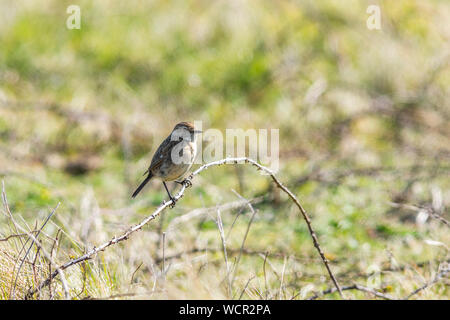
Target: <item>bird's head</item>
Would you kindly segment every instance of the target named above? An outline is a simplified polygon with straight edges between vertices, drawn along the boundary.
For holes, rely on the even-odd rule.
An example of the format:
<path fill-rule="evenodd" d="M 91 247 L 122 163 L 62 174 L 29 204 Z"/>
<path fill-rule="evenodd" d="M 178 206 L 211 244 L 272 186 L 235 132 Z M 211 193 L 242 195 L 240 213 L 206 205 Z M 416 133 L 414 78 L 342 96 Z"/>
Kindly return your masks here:
<path fill-rule="evenodd" d="M 180 122 L 174 127 L 172 135 L 174 133 L 178 136 L 183 137 L 187 135 L 191 137 L 191 141 L 195 141 L 197 134 L 198 134 L 202 132 L 201 130 L 195 130 L 195 129 L 194 125 L 190 122 Z"/>

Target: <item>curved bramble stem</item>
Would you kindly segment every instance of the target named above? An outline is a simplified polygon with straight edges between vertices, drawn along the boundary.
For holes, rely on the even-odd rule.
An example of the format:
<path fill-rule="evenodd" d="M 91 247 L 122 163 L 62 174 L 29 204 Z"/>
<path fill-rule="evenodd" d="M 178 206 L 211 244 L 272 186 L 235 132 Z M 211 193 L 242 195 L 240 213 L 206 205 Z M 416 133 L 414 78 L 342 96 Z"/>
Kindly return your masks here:
<path fill-rule="evenodd" d="M 210 167 L 226 164 L 232 164 L 247 163 L 252 165 L 268 174 L 276 185 L 288 195 L 298 208 L 306 223 L 314 245 L 318 252 L 337 291 L 342 298 L 344 298 L 341 288 L 329 265 L 328 261 L 320 245 L 317 237 L 312 227 L 310 218 L 306 211 L 302 206 L 297 198 L 287 187 L 282 184 L 270 169 L 261 165 L 256 161 L 246 157 L 238 158 L 226 158 L 221 160 L 208 163 L 201 166 L 196 170 L 186 179 L 189 183 L 183 183 L 179 192 L 174 197 L 175 202 L 182 198 L 187 187 L 191 185 L 194 177 Z M 163 212 L 166 208 L 176 204 L 171 200 L 161 204 L 153 213 L 138 224 L 130 228 L 118 237 L 114 236 L 111 240 L 101 245 L 90 250 L 80 257 L 71 260 L 60 266 L 57 270 L 64 270 L 83 261 L 89 260 L 95 255 L 111 246 L 128 239 L 133 233 L 140 230 L 144 226 Z M 36 292 L 49 285 L 52 279 L 59 274 L 56 270 L 44 281 L 39 284 L 35 289 L 29 290 L 25 297 L 27 299 L 31 298 Z"/>

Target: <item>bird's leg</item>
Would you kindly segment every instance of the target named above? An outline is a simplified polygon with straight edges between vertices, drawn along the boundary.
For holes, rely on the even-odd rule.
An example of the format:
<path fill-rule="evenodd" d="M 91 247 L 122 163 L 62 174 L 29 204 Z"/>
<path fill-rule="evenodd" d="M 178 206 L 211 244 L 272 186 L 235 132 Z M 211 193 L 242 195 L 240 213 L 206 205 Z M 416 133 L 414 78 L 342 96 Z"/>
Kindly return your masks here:
<path fill-rule="evenodd" d="M 175 198 L 171 195 L 169 191 L 165 182 L 163 181 L 164 186 L 168 194 L 170 199 L 172 202 L 173 203 L 169 206 L 172 208 L 175 206 L 176 202 Z"/>

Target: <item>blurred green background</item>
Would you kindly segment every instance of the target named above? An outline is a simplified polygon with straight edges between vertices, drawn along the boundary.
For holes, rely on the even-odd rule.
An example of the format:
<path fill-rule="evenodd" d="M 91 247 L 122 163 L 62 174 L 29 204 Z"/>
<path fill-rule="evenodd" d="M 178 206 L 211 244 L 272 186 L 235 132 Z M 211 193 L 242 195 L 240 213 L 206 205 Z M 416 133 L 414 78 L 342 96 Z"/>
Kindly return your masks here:
<path fill-rule="evenodd" d="M 44 246 L 49 246 L 58 229 L 64 231 L 55 258 L 59 264 L 116 235 L 151 213 L 166 196 L 163 186 L 155 180 L 135 201 L 130 198 L 159 143 L 165 138 L 178 121 L 202 120 L 204 128 L 280 129 L 280 178 L 297 196 L 310 214 L 320 241 L 342 285 L 367 282 L 369 273 L 380 270 L 375 288 L 401 298 L 433 278 L 442 262 L 448 260 L 449 227 L 432 216 L 441 215 L 448 220 L 450 155 L 450 67 L 450 6 L 448 1 L 332 1 L 55 1 L 0 1 L 0 172 L 10 208 L 19 223 L 31 230 L 36 222 L 40 225 L 52 207 L 62 202 L 46 231 Z M 249 166 L 212 168 L 200 176 L 178 205 L 124 243 L 111 248 L 83 267 L 74 267 L 67 275 L 73 298 L 104 297 L 125 293 L 138 298 L 239 298 L 301 298 L 332 286 L 312 244 L 305 223 L 289 199 Z M 237 194 L 248 199 L 257 198 L 255 215 L 244 246 L 250 251 L 236 259 L 252 214 L 246 205 L 222 213 L 230 253 L 229 264 L 236 274 L 231 297 L 223 276 L 227 267 L 220 250 L 221 241 L 214 219 L 218 216 L 214 206 L 239 200 Z M 17 270 L 10 258 L 19 256 L 20 240 L 0 242 L 0 262 L 6 270 L 0 278 L 2 298 L 11 298 L 11 276 Z M 381 30 L 368 30 L 366 7 L 374 4 L 381 7 Z M 166 232 L 165 254 L 185 253 L 173 259 L 167 274 L 160 273 L 161 233 Z M 413 297 L 422 298 L 449 298 L 445 280 Z M 81 7 L 81 29 L 67 29 L 68 5 Z M 212 208 L 203 214 L 173 229 L 172 220 L 197 208 Z M 23 267 L 22 291 L 40 282 Z M 12 233 L 10 218 L 5 213 L 0 228 L 0 238 Z M 373 297 L 354 290 L 348 293 L 353 298 Z M 63 297 L 61 286 L 56 280 L 54 298 Z M 260 255 L 269 251 L 270 268 Z M 45 266 L 45 257 L 35 254 Z M 41 298 L 53 297 L 46 291 Z"/>

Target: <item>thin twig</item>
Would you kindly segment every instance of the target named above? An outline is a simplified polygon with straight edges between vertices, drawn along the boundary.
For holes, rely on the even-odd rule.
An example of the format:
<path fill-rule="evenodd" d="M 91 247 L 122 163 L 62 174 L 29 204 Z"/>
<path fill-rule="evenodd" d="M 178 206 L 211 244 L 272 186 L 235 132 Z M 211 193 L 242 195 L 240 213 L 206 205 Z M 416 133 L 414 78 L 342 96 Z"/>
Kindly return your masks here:
<path fill-rule="evenodd" d="M 55 249 L 55 247 L 57 244 L 59 239 L 58 238 L 61 229 L 58 229 L 57 233 L 56 234 L 55 239 L 52 244 L 52 246 L 50 250 L 50 260 L 48 266 L 49 270 L 49 274 L 53 273 L 52 272 L 52 264 L 51 262 L 53 258 L 53 254 Z M 51 288 L 51 282 L 49 285 L 49 296 L 51 300 L 53 296 Z"/>
<path fill-rule="evenodd" d="M 130 282 L 131 285 L 133 283 L 134 277 L 137 272 L 143 264 L 143 262 L 141 262 L 132 274 Z"/>
<path fill-rule="evenodd" d="M 32 264 L 33 275 L 34 283 L 38 283 L 37 275 L 36 270 L 36 262 L 39 256 L 40 247 L 39 249 L 39 246 L 36 250 L 36 253 L 34 258 Z M 39 291 L 39 295 L 40 297 L 40 293 Z"/>
<path fill-rule="evenodd" d="M 395 298 L 389 295 L 380 292 L 370 288 L 358 284 L 355 284 L 351 285 L 342 287 L 342 290 L 356 290 L 372 294 L 372 295 L 388 300 L 396 300 Z M 330 288 L 312 296 L 307 299 L 308 300 L 314 300 L 324 295 L 330 294 L 336 292 L 337 290 L 335 287 L 334 288 Z M 297 295 L 292 298 L 293 300 Z"/>
<path fill-rule="evenodd" d="M 256 276 L 254 275 L 250 278 L 249 278 L 240 295 L 238 299 L 238 300 L 242 300 L 241 299 L 247 288 L 249 284 Z"/>
<path fill-rule="evenodd" d="M 396 208 L 402 208 L 418 212 L 425 211 L 427 215 L 433 218 L 438 220 L 443 223 L 449 227 L 450 227 L 450 222 L 444 218 L 439 214 L 431 207 L 421 207 L 413 205 L 400 203 L 393 202 L 389 202 L 390 205 Z"/>
<path fill-rule="evenodd" d="M 28 236 L 28 234 L 24 233 L 20 233 L 22 234 L 13 234 L 8 236 L 4 238 L 0 238 L 0 242 L 5 241 L 7 241 L 14 238 Z M 35 233 L 39 231 L 37 230 L 34 230 L 30 232 Z"/>

